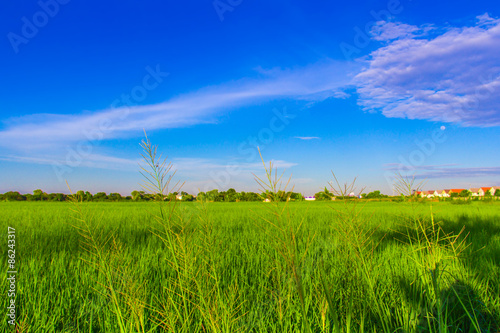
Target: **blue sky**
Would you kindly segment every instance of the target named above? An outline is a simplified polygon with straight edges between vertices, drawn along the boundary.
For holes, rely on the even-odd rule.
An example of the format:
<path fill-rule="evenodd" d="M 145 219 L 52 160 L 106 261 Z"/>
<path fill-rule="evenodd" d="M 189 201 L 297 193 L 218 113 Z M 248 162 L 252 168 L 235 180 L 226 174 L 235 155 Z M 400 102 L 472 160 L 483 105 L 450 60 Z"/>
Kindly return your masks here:
<path fill-rule="evenodd" d="M 500 3 L 492 1 L 366 1 L 359 3 L 332 1 L 265 1 L 227 0 L 182 2 L 41 0 L 3 3 L 0 25 L 2 60 L 0 87 L 0 192 L 15 190 L 26 193 L 38 188 L 48 192 L 67 192 L 66 179 L 72 188 L 127 194 L 141 186 L 139 167 L 143 129 L 174 166 L 177 180 L 185 181 L 184 189 L 192 194 L 214 188 L 258 191 L 253 174 L 263 175 L 263 169 L 255 148 L 259 145 L 266 161 L 271 160 L 291 178 L 296 190 L 310 196 L 332 181 L 332 170 L 343 183 L 357 177 L 358 188 L 392 194 L 391 179 L 393 172 L 413 174 L 426 182 L 425 189 L 463 188 L 500 185 L 500 56 Z"/>

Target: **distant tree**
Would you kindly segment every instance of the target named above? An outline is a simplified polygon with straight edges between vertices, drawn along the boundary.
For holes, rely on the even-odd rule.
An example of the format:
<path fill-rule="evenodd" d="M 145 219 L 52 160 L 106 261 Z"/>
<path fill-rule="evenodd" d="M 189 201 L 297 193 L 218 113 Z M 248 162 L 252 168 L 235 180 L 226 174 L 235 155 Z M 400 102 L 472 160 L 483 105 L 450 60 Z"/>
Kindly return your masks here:
<path fill-rule="evenodd" d="M 87 201 L 92 201 L 93 199 L 93 195 L 88 191 L 86 191 L 84 195 L 84 200 Z"/>
<path fill-rule="evenodd" d="M 153 195 L 152 195 L 155 201 L 163 201 L 169 198 L 167 197 L 169 196 L 166 196 L 161 193 L 157 193 Z M 176 200 L 176 197 L 174 196 L 172 196 L 172 200 Z"/>
<path fill-rule="evenodd" d="M 218 189 L 216 189 L 206 192 L 206 200 L 209 201 L 217 201 L 219 198 L 219 194 Z"/>
<path fill-rule="evenodd" d="M 500 197 L 500 189 L 496 189 L 495 194 L 493 194 L 497 197 Z"/>
<path fill-rule="evenodd" d="M 192 201 L 194 200 L 194 196 L 190 194 L 187 194 L 183 195 L 181 200 L 184 201 Z"/>
<path fill-rule="evenodd" d="M 177 198 L 178 192 L 173 192 L 169 193 L 166 197 L 166 200 L 170 201 L 174 201 L 178 199 Z"/>
<path fill-rule="evenodd" d="M 275 196 L 277 201 L 282 201 L 282 202 L 287 200 L 288 196 L 288 193 L 290 192 L 284 192 L 286 191 L 279 190 L 276 194 Z"/>
<path fill-rule="evenodd" d="M 199 192 L 196 197 L 196 200 L 199 201 L 204 201 L 206 200 L 206 196 L 205 192 Z"/>
<path fill-rule="evenodd" d="M 120 193 L 110 193 L 110 195 L 108 197 L 109 200 L 114 201 L 119 201 L 123 198 L 122 197 Z"/>
<path fill-rule="evenodd" d="M 378 190 L 374 191 L 369 193 L 364 196 L 364 198 L 369 199 L 377 199 L 387 197 L 386 195 L 380 194 L 382 193 Z"/>
<path fill-rule="evenodd" d="M 273 201 L 275 200 L 275 196 L 274 193 L 269 190 L 265 190 L 267 191 L 261 193 L 260 196 L 260 200 L 269 200 Z"/>
<path fill-rule="evenodd" d="M 262 198 L 259 194 L 252 192 L 246 192 L 244 197 L 243 200 L 246 201 L 261 201 L 262 199 Z"/>
<path fill-rule="evenodd" d="M 40 201 L 42 200 L 42 196 L 43 192 L 41 189 L 37 189 L 33 191 L 33 194 L 31 198 L 32 201 Z"/>
<path fill-rule="evenodd" d="M 150 193 L 144 193 L 142 196 L 145 201 L 152 201 L 156 200 L 155 195 Z"/>
<path fill-rule="evenodd" d="M 76 192 L 75 198 L 79 201 L 84 201 L 85 197 L 85 192 L 82 190 L 80 190 Z"/>
<path fill-rule="evenodd" d="M 225 201 L 232 202 L 236 202 L 237 198 L 237 193 L 235 189 L 233 188 L 231 188 L 227 190 L 225 194 Z"/>
<path fill-rule="evenodd" d="M 465 189 L 463 190 L 459 193 L 459 197 L 465 197 L 463 198 L 471 196 L 471 192 L 469 190 Z"/>
<path fill-rule="evenodd" d="M 94 200 L 97 201 L 104 201 L 108 199 L 108 197 L 106 193 L 104 192 L 99 192 L 94 195 Z"/>
<path fill-rule="evenodd" d="M 145 194 L 144 191 L 139 191 L 135 190 L 131 192 L 132 200 L 137 201 L 139 201 L 143 199 Z"/>
<path fill-rule="evenodd" d="M 451 193 L 450 194 L 450 198 L 454 198 L 459 196 L 459 193 L 453 192 Z"/>
<path fill-rule="evenodd" d="M 290 200 L 297 201 L 303 201 L 304 199 L 303 195 L 301 193 L 291 192 L 290 192 L 289 196 Z"/>
<path fill-rule="evenodd" d="M 333 193 L 332 193 L 325 187 L 323 191 L 321 192 L 316 193 L 314 196 L 315 196 L 316 200 L 321 201 L 332 200 L 333 196 Z"/>
<path fill-rule="evenodd" d="M 55 200 L 58 201 L 65 201 L 67 196 L 65 194 L 61 193 L 56 193 L 55 196 Z"/>
<path fill-rule="evenodd" d="M 218 192 L 218 195 L 216 197 L 215 201 L 218 202 L 222 202 L 226 201 L 227 195 L 226 191 L 225 191 Z"/>
<path fill-rule="evenodd" d="M 18 192 L 10 191 L 5 193 L 4 194 L 4 199 L 8 201 L 25 201 L 26 199 L 26 197 L 25 197 Z"/>

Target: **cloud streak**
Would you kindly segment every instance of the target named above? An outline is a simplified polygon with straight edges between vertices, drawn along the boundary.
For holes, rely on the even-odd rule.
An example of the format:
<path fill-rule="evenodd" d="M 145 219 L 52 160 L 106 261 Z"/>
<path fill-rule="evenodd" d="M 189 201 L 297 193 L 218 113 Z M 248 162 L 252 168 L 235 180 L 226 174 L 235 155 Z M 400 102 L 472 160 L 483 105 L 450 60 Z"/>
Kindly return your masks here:
<path fill-rule="evenodd" d="M 302 140 L 311 140 L 320 139 L 319 137 L 311 136 L 296 136 L 295 138 Z"/>
<path fill-rule="evenodd" d="M 366 60 L 366 67 L 354 78 L 359 96 L 358 104 L 366 111 L 377 111 L 388 117 L 431 120 L 481 127 L 500 126 L 500 56 L 500 21 L 485 14 L 478 17 L 474 25 L 467 27 L 438 29 L 431 26 L 413 26 L 401 23 L 379 22 L 372 29 L 373 38 L 385 44 L 373 52 Z"/>
<path fill-rule="evenodd" d="M 412 167 L 412 172 L 414 172 L 416 179 L 455 178 L 462 178 L 460 179 L 488 176 L 500 176 L 500 167 L 467 167 L 463 168 L 457 167 L 457 164 L 445 164 L 443 165 L 424 165 L 416 167 Z M 392 171 L 408 170 L 408 167 L 397 163 L 390 163 L 392 164 L 387 164 L 385 169 Z"/>
<path fill-rule="evenodd" d="M 292 98 L 309 102 L 317 102 L 332 97 L 343 95 L 341 88 L 350 83 L 349 73 L 354 72 L 357 65 L 328 60 L 320 63 L 297 69 L 276 69 L 259 73 L 264 78 L 256 79 L 243 79 L 216 86 L 208 87 L 172 98 L 162 103 L 126 107 L 110 108 L 83 114 L 71 115 L 37 114 L 8 121 L 5 129 L 0 132 L 0 144 L 11 148 L 32 150 L 58 146 L 82 140 L 89 141 L 139 135 L 143 129 L 149 130 L 186 127 L 199 124 L 216 122 L 217 116 L 226 111 L 240 107 L 271 100 Z"/>
<path fill-rule="evenodd" d="M 172 162 L 172 170 L 177 172 L 184 177 L 206 179 L 208 173 L 229 169 L 234 170 L 238 170 L 243 174 L 247 174 L 253 178 L 252 172 L 260 172 L 263 168 L 262 162 L 247 162 L 239 163 L 234 161 L 225 163 L 224 160 L 190 157 L 188 158 L 175 158 L 166 162 Z M 143 158 L 131 159 L 99 154 L 88 154 L 79 166 L 80 167 L 127 171 L 139 171 L 141 166 L 148 167 Z M 0 161 L 53 165 L 55 163 L 64 164 L 65 160 L 54 157 L 48 158 L 30 157 L 15 155 L 5 155 L 0 157 Z M 272 160 L 273 166 L 282 169 L 288 169 L 297 165 L 296 163 L 280 160 Z"/>

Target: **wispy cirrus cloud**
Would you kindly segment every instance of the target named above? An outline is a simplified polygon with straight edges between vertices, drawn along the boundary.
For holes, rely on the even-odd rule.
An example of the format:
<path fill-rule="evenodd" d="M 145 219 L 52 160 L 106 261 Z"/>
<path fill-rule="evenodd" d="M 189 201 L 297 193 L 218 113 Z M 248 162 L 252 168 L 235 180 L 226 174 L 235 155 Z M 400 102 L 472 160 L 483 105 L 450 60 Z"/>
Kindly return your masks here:
<path fill-rule="evenodd" d="M 134 171 L 139 170 L 139 163 L 144 161 L 141 159 L 130 159 L 100 154 L 87 154 L 78 166 L 91 168 L 115 170 L 128 171 Z M 58 164 L 61 165 L 66 165 L 67 161 L 58 155 L 51 155 L 47 157 L 38 157 L 18 155 L 10 155 L 9 154 L 0 156 L 0 160 L 10 162 L 16 162 L 37 164 L 50 165 Z"/>
<path fill-rule="evenodd" d="M 260 72 L 260 78 L 246 78 L 223 84 L 207 87 L 169 99 L 163 103 L 112 108 L 72 115 L 36 114 L 19 118 L 4 120 L 5 125 L 0 134 L 0 145 L 7 146 L 16 149 L 38 149 L 58 146 L 81 140 L 93 140 L 91 133 L 105 124 L 106 129 L 99 132 L 99 139 L 108 139 L 141 135 L 143 129 L 149 130 L 186 127 L 198 124 L 217 122 L 217 116 L 226 111 L 268 100 L 291 98 L 315 103 L 336 96 L 345 96 L 342 90 L 351 80 L 350 73 L 355 73 L 359 65 L 329 60 L 306 67 L 293 69 L 276 69 Z"/>
<path fill-rule="evenodd" d="M 413 26 L 401 23 L 385 22 L 378 22 L 372 30 L 373 38 L 384 43 L 380 48 L 372 52 L 366 60 L 366 66 L 355 78 L 360 106 L 369 111 L 379 111 L 387 117 L 418 119 L 456 123 L 466 126 L 477 126 L 481 127 L 500 126 L 500 56 L 500 20 L 486 14 L 478 16 L 474 25 L 465 27 L 456 27 L 438 28 L 430 26 Z"/>
<path fill-rule="evenodd" d="M 473 177 L 494 176 L 500 176 L 500 167 L 457 167 L 459 164 L 444 164 L 442 165 L 425 165 L 413 167 L 409 171 L 414 174 L 416 179 L 453 178 L 459 178 L 464 179 Z M 407 166 L 396 163 L 385 164 L 385 170 L 393 171 L 408 170 Z"/>
<path fill-rule="evenodd" d="M 295 136 L 295 138 L 302 140 L 319 140 L 320 138 L 321 137 L 311 136 Z"/>
<path fill-rule="evenodd" d="M 458 164 L 449 164 L 431 165 L 409 166 L 404 164 L 398 163 L 388 163 L 384 165 L 384 170 L 394 171 L 405 170 L 415 171 L 420 170 L 436 170 L 440 169 L 444 167 L 449 167 L 458 166 Z"/>

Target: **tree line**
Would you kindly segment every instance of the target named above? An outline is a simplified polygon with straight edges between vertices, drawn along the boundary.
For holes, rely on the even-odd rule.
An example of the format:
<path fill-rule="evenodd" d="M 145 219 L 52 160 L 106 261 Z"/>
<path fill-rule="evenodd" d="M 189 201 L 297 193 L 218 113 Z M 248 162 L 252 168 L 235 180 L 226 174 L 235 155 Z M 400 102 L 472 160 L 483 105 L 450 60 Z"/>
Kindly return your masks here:
<path fill-rule="evenodd" d="M 119 193 L 110 193 L 100 192 L 93 194 L 88 191 L 80 190 L 73 194 L 55 193 L 47 193 L 38 188 L 31 194 L 22 194 L 16 191 L 10 191 L 0 195 L 0 201 L 65 201 L 71 198 L 75 198 L 81 201 L 92 201 L 101 202 L 106 201 L 110 202 L 125 201 L 156 201 L 161 200 L 161 195 L 150 194 L 143 191 L 133 190 L 129 196 L 123 196 Z M 170 193 L 164 196 L 163 200 L 170 201 L 176 200 L 183 201 L 205 200 L 216 202 L 261 201 L 269 197 L 270 193 L 239 192 L 231 188 L 226 191 L 218 191 L 217 189 L 206 192 L 201 192 L 196 196 L 183 191 Z M 277 200 L 284 201 L 288 198 L 299 201 L 304 199 L 300 193 L 280 191 L 276 196 Z"/>
<path fill-rule="evenodd" d="M 73 194 L 55 193 L 47 193 L 38 188 L 31 194 L 21 194 L 15 191 L 10 191 L 0 195 L 0 201 L 65 201 L 73 197 L 81 201 L 92 201 L 101 202 L 106 201 L 110 202 L 123 201 L 153 201 L 162 200 L 161 195 L 150 194 L 143 191 L 133 190 L 129 196 L 123 196 L 119 193 L 112 193 L 100 192 L 93 194 L 88 191 L 80 190 Z M 261 201 L 267 199 L 274 201 L 301 201 L 305 200 L 304 196 L 300 193 L 289 191 L 278 191 L 276 194 L 269 191 L 261 193 L 249 192 L 237 192 L 235 189 L 231 188 L 226 191 L 220 191 L 217 189 L 205 192 L 200 192 L 195 196 L 184 191 L 178 192 L 173 192 L 163 197 L 163 200 L 171 201 L 175 200 L 182 201 L 186 201 L 203 200 L 215 202 L 232 202 Z M 319 192 L 315 194 L 316 200 L 321 201 L 332 200 L 334 197 L 341 200 L 345 197 L 336 196 L 325 187 L 324 191 Z M 389 197 L 380 193 L 380 191 L 376 191 L 366 194 L 360 196 L 367 199 L 375 199 Z M 353 197 L 346 197 L 344 199 L 352 199 Z"/>

